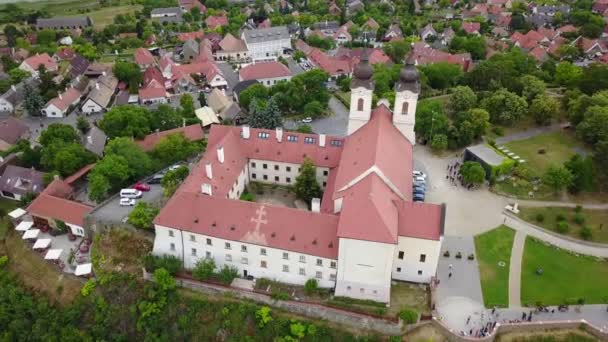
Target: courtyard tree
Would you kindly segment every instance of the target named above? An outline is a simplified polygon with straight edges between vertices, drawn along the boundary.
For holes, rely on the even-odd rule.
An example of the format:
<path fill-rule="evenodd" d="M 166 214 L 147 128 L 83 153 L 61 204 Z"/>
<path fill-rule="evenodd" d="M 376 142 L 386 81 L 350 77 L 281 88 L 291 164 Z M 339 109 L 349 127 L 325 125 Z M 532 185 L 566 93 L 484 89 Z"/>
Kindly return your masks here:
<path fill-rule="evenodd" d="M 486 173 L 484 169 L 479 162 L 472 161 L 464 162 L 460 168 L 459 172 L 462 176 L 465 183 L 478 185 L 483 183 L 485 179 Z"/>
<path fill-rule="evenodd" d="M 462 67 L 460 65 L 447 63 L 448 62 L 438 62 L 440 63 L 429 64 L 422 67 L 421 66 L 421 70 L 428 80 L 430 86 L 435 89 L 445 89 L 453 86 L 458 83 L 461 79 L 463 75 Z"/>
<path fill-rule="evenodd" d="M 183 119 L 180 112 L 174 108 L 169 105 L 165 104 L 161 104 L 154 110 L 150 111 L 151 123 L 151 129 L 163 131 L 179 127 L 183 123 Z"/>
<path fill-rule="evenodd" d="M 115 138 L 110 141 L 105 148 L 104 152 L 106 156 L 115 155 L 124 157 L 129 169 L 129 177 L 131 181 L 142 177 L 150 173 L 154 167 L 153 162 L 148 154 L 147 154 L 136 144 L 128 138 Z"/>
<path fill-rule="evenodd" d="M 210 258 L 199 259 L 196 264 L 192 272 L 193 277 L 198 280 L 206 280 L 210 278 L 215 273 L 216 265 L 214 259 Z"/>
<path fill-rule="evenodd" d="M 523 117 L 528 107 L 525 99 L 505 89 L 500 89 L 488 97 L 481 101 L 481 107 L 490 113 L 490 119 L 492 123 L 505 124 L 511 124 Z"/>
<path fill-rule="evenodd" d="M 192 96 L 188 94 L 183 94 L 180 99 L 180 103 L 181 111 L 183 117 L 190 118 L 195 116 L 195 110 Z"/>
<path fill-rule="evenodd" d="M 239 102 L 242 108 L 250 109 L 251 103 L 257 100 L 265 100 L 268 98 L 269 94 L 268 88 L 261 84 L 257 83 L 250 86 L 241 92 L 239 96 Z"/>
<path fill-rule="evenodd" d="M 522 88 L 522 96 L 526 99 L 529 104 L 537 97 L 541 95 L 544 95 L 546 90 L 546 86 L 545 82 L 538 78 L 532 75 L 523 75 L 520 80 Z"/>
<path fill-rule="evenodd" d="M 189 169 L 185 165 L 174 170 L 167 172 L 161 181 L 161 185 L 163 189 L 163 193 L 166 198 L 171 197 L 181 182 L 189 175 Z"/>
<path fill-rule="evenodd" d="M 312 198 L 320 198 L 322 194 L 321 188 L 316 178 L 316 168 L 310 159 L 306 158 L 301 166 L 300 173 L 297 177 L 294 186 L 294 191 L 297 198 L 302 200 L 310 206 Z"/>
<path fill-rule="evenodd" d="M 83 116 L 79 116 L 77 120 L 76 125 L 77 129 L 83 134 L 85 134 L 90 128 L 90 124 Z"/>
<path fill-rule="evenodd" d="M 143 229 L 148 229 L 152 227 L 152 223 L 153 219 L 157 216 L 159 212 L 158 208 L 148 203 L 143 201 L 139 201 L 128 216 L 128 220 L 127 222 L 138 228 Z"/>
<path fill-rule="evenodd" d="M 131 93 L 136 93 L 143 78 L 143 76 L 139 66 L 135 63 L 131 62 L 119 61 L 114 64 L 113 68 L 113 72 L 116 77 L 121 81 L 125 82 L 129 85 L 129 89 Z"/>
<path fill-rule="evenodd" d="M 200 149 L 200 144 L 191 141 L 186 138 L 182 132 L 168 135 L 160 140 L 151 152 L 152 156 L 162 165 L 168 165 L 178 161 L 185 160 Z"/>
<path fill-rule="evenodd" d="M 249 125 L 254 128 L 274 129 L 278 127 L 282 127 L 281 113 L 276 101 L 275 97 L 274 97 L 267 101 L 257 100 L 251 103 L 250 108 Z"/>
<path fill-rule="evenodd" d="M 552 119 L 556 116 L 559 110 L 559 103 L 553 98 L 543 94 L 543 95 L 538 96 L 533 100 L 529 111 L 535 121 L 539 125 L 546 125 L 550 123 Z"/>
<path fill-rule="evenodd" d="M 404 57 L 408 53 L 410 49 L 410 45 L 404 40 L 396 40 L 394 41 L 388 42 L 383 45 L 383 49 L 384 53 L 389 56 L 394 63 L 403 63 Z"/>
<path fill-rule="evenodd" d="M 548 168 L 546 172 L 542 178 L 543 183 L 548 186 L 557 193 L 561 192 L 563 190 L 567 187 L 570 186 L 573 180 L 573 175 L 568 169 L 564 167 L 560 167 L 552 165 Z"/>
<path fill-rule="evenodd" d="M 137 139 L 141 139 L 151 131 L 151 117 L 149 111 L 143 107 L 131 105 L 123 105 L 113 107 L 107 112 L 99 123 L 99 127 L 111 138 L 120 137 L 133 137 Z"/>
<path fill-rule="evenodd" d="M 466 86 L 456 86 L 453 91 L 449 98 L 448 105 L 449 111 L 452 113 L 457 113 L 470 110 L 470 109 L 474 108 L 477 103 L 477 96 L 470 87 Z"/>
<path fill-rule="evenodd" d="M 75 129 L 71 126 L 66 124 L 56 123 L 52 123 L 42 132 L 39 138 L 39 143 L 43 146 L 49 146 L 52 144 L 60 142 L 61 143 L 69 143 L 78 142 L 79 138 L 78 134 Z"/>
<path fill-rule="evenodd" d="M 24 100 L 24 106 L 28 114 L 32 116 L 41 116 L 41 110 L 44 105 L 44 100 L 37 89 L 32 88 L 29 84 L 25 84 L 23 90 L 27 95 Z"/>

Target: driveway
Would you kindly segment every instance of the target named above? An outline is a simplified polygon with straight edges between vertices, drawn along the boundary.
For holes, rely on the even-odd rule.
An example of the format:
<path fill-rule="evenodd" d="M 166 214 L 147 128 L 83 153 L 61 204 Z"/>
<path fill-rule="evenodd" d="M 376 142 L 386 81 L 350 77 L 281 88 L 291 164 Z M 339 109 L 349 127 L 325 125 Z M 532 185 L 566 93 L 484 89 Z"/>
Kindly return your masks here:
<path fill-rule="evenodd" d="M 111 200 L 98 206 L 91 214 L 94 217 L 95 221 L 102 222 L 105 224 L 114 224 L 119 225 L 123 223 L 122 221 L 126 219 L 134 207 L 128 206 L 120 206 L 119 202 L 120 200 L 120 196 L 114 196 Z M 142 198 L 135 200 L 138 202 L 143 201 L 157 205 L 160 205 L 163 196 L 161 184 L 152 184 L 150 192 L 144 192 Z"/>
<path fill-rule="evenodd" d="M 226 91 L 226 95 L 231 96 L 232 94 L 232 89 L 233 89 L 235 85 L 239 83 L 239 80 L 238 73 L 233 70 L 232 66 L 228 63 L 217 63 L 217 64 L 219 68 L 222 72 L 228 84 Z"/>
<path fill-rule="evenodd" d="M 288 64 L 288 67 L 293 76 L 295 76 L 297 75 L 305 72 L 299 64 L 293 60 L 294 59 L 290 57 L 286 59 Z"/>
<path fill-rule="evenodd" d="M 308 124 L 315 133 L 341 137 L 346 136 L 347 130 L 349 110 L 338 100 L 332 96 L 329 101 L 329 108 L 332 113 L 330 116 L 317 119 Z M 295 129 L 302 124 L 291 120 L 285 120 L 284 125 L 286 129 Z"/>
<path fill-rule="evenodd" d="M 102 119 L 103 115 L 101 112 L 100 114 L 86 115 L 78 114 L 74 111 L 67 116 L 62 118 L 50 118 L 41 116 L 37 117 L 26 115 L 20 118 L 23 122 L 27 124 L 30 129 L 31 134 L 30 137 L 30 142 L 36 143 L 42 131 L 48 128 L 49 125 L 53 123 L 58 123 L 70 125 L 76 128 L 76 123 L 79 116 L 82 116 L 91 124 Z"/>

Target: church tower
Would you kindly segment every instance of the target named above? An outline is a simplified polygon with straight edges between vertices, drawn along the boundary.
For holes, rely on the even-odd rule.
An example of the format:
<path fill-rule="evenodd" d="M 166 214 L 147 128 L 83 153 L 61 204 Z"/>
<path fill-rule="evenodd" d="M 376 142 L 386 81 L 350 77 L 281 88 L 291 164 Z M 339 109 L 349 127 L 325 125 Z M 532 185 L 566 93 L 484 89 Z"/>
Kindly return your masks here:
<path fill-rule="evenodd" d="M 413 146 L 416 142 L 414 129 L 415 123 L 415 116 L 418 97 L 420 91 L 419 74 L 411 58 L 408 58 L 405 66 L 401 69 L 399 79 L 395 86 L 395 105 L 393 111 L 393 123 L 404 136 L 410 141 Z"/>
<path fill-rule="evenodd" d="M 372 102 L 374 86 L 374 82 L 372 78 L 373 74 L 373 70 L 369 62 L 367 50 L 365 50 L 362 55 L 360 61 L 354 70 L 350 88 L 351 89 L 350 106 L 347 135 L 350 135 L 370 120 L 372 108 Z"/>

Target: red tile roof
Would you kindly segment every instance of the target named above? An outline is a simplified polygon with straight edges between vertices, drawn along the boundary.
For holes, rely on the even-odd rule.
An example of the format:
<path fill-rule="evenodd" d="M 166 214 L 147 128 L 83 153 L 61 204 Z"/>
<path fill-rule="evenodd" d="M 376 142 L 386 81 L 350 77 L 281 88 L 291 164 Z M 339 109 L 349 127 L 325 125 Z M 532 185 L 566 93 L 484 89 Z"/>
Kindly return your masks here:
<path fill-rule="evenodd" d="M 206 18 L 205 22 L 208 28 L 213 29 L 218 28 L 216 27 L 227 26 L 228 24 L 228 17 L 224 15 L 220 15 L 222 16 L 210 16 Z"/>
<path fill-rule="evenodd" d="M 432 240 L 439 240 L 443 232 L 444 218 L 445 212 L 443 206 L 429 203 L 419 203 L 415 202 L 401 201 L 397 207 L 399 214 L 399 224 L 398 235 L 402 236 Z"/>
<path fill-rule="evenodd" d="M 75 57 L 75 52 L 72 48 L 66 47 L 57 51 L 56 54 L 57 57 L 63 60 L 70 60 Z"/>
<path fill-rule="evenodd" d="M 31 56 L 24 60 L 24 63 L 28 64 L 32 69 L 37 70 L 40 65 L 44 65 L 47 71 L 55 71 L 58 67 L 56 63 L 46 52 L 42 54 L 38 54 Z"/>
<path fill-rule="evenodd" d="M 154 57 L 149 50 L 148 50 L 144 48 L 138 48 L 134 53 L 134 58 L 136 63 L 141 66 L 154 64 Z"/>
<path fill-rule="evenodd" d="M 463 22 L 462 25 L 463 30 L 468 33 L 470 34 L 475 33 L 479 33 L 480 27 L 480 23 L 476 22 Z"/>
<path fill-rule="evenodd" d="M 423 42 L 418 42 L 413 44 L 413 48 L 411 53 L 417 64 L 423 65 L 442 62 L 447 62 L 447 63 L 460 65 L 464 71 L 468 71 L 472 65 L 471 55 L 468 53 L 456 54 L 452 54 L 439 50 L 434 49 Z"/>
<path fill-rule="evenodd" d="M 28 206 L 27 210 L 31 215 L 44 218 L 51 218 L 61 220 L 67 223 L 77 225 L 83 228 L 85 215 L 92 211 L 93 207 L 84 204 L 69 200 L 68 198 L 73 192 L 73 188 L 61 180 L 56 179 Z"/>
<path fill-rule="evenodd" d="M 178 192 L 169 201 L 154 221 L 155 224 L 234 241 L 239 241 L 333 259 L 337 259 L 338 253 L 338 244 L 336 232 L 338 216 L 282 207 L 278 207 L 256 203 L 216 197 L 210 197 L 199 193 L 183 192 Z"/>
<path fill-rule="evenodd" d="M 202 40 L 205 35 L 206 34 L 202 31 L 196 31 L 192 32 L 188 32 L 180 33 L 177 36 L 180 41 L 185 42 L 189 40 L 195 40 L 197 39 Z"/>
<path fill-rule="evenodd" d="M 199 8 L 199 9 L 201 13 L 205 13 L 207 10 L 206 6 L 197 0 L 179 0 L 179 6 L 182 7 L 188 11 L 189 11 L 193 8 Z"/>
<path fill-rule="evenodd" d="M 164 88 L 152 87 L 146 87 L 148 88 L 139 89 L 138 93 L 139 95 L 140 100 L 144 100 L 160 98 L 165 98 L 167 97 L 167 93 L 165 89 Z"/>
<path fill-rule="evenodd" d="M 267 62 L 251 64 L 247 66 L 242 68 L 239 72 L 239 76 L 242 81 L 263 79 L 270 78 L 274 78 L 287 77 L 292 75 L 288 67 L 283 64 L 279 62 L 273 61 L 275 62 Z"/>
<path fill-rule="evenodd" d="M 66 111 L 69 107 L 71 105 L 77 101 L 80 97 L 83 94 L 75 88 L 69 88 L 68 90 L 54 98 L 49 101 L 49 104 L 51 104 L 62 111 Z"/>
<path fill-rule="evenodd" d="M 183 133 L 186 138 L 191 141 L 201 141 L 204 137 L 204 133 L 202 127 L 198 124 L 188 126 L 152 133 L 146 136 L 141 140 L 136 140 L 135 143 L 141 147 L 144 151 L 148 151 L 152 150 L 159 141 L 163 138 L 171 134 Z"/>
<path fill-rule="evenodd" d="M 149 66 L 145 71 L 143 75 L 143 87 L 149 87 L 164 88 L 165 80 L 160 70 L 153 66 Z"/>

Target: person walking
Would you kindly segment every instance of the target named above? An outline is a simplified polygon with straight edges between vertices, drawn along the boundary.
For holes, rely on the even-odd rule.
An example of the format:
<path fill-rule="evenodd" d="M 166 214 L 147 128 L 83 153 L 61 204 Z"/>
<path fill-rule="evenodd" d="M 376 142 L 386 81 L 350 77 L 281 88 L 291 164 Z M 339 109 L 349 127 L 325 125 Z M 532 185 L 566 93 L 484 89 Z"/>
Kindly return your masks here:
<path fill-rule="evenodd" d="M 451 278 L 452 276 L 452 272 L 450 272 L 448 276 L 448 278 Z"/>

